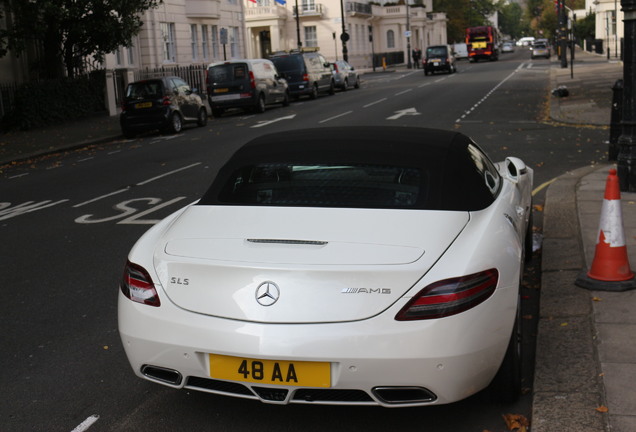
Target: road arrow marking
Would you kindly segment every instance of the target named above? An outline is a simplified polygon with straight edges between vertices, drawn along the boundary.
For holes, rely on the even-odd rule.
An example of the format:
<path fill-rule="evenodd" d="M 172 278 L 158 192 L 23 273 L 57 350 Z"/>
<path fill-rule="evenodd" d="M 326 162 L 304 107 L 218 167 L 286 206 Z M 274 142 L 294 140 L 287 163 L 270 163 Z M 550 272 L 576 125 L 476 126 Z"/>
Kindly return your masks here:
<path fill-rule="evenodd" d="M 397 110 L 395 115 L 388 117 L 387 116 L 387 120 L 394 120 L 398 119 L 403 116 L 408 115 L 419 115 L 422 113 L 416 112 L 418 111 L 414 108 L 410 108 L 402 110 L 398 111 Z"/>
<path fill-rule="evenodd" d="M 297 115 L 293 114 L 292 115 L 278 118 L 266 121 L 261 121 L 257 124 L 250 127 L 254 128 L 261 127 L 283 120 L 289 120 L 293 119 Z"/>

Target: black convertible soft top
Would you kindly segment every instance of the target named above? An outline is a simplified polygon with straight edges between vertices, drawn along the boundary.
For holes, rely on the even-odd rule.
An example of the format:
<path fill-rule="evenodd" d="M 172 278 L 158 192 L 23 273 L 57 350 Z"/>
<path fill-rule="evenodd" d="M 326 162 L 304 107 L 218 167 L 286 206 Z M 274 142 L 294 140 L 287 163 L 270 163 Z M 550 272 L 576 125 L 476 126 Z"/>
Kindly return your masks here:
<path fill-rule="evenodd" d="M 493 202 L 499 190 L 501 181 L 493 164 L 471 139 L 458 132 L 414 127 L 353 126 L 294 130 L 262 135 L 239 148 L 218 173 L 212 184 L 200 200 L 198 205 L 261 205 L 327 207 L 398 208 L 470 211 L 484 209 Z M 324 193 L 334 186 L 332 173 L 344 167 L 351 168 L 346 176 L 338 175 L 340 198 L 334 198 L 334 192 Z M 332 168 L 323 170 L 319 190 L 315 175 L 312 179 L 307 174 L 313 167 Z M 255 178 L 256 166 L 261 172 L 268 166 L 269 179 L 259 181 L 257 191 Z M 366 174 L 363 183 L 353 173 L 353 168 Z M 387 189 L 391 189 L 391 199 L 369 198 L 388 195 Z M 297 190 L 303 188 L 304 198 L 300 200 Z M 369 191 L 371 183 L 377 184 L 373 191 Z M 307 183 L 313 179 L 310 189 Z M 378 179 L 375 183 L 367 178 Z M 281 167 L 287 168 L 283 175 Z M 392 173 L 396 175 L 387 180 Z"/>

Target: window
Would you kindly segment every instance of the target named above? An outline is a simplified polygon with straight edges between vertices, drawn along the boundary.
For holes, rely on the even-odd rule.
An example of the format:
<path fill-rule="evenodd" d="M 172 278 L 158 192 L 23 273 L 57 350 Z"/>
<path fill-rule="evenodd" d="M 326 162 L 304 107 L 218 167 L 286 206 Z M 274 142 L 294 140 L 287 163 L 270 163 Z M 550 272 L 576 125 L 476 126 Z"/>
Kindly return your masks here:
<path fill-rule="evenodd" d="M 395 48 L 395 38 L 394 31 L 392 30 L 388 30 L 387 33 L 387 48 Z"/>
<path fill-rule="evenodd" d="M 239 28 L 237 27 L 231 27 L 230 30 L 229 35 L 230 51 L 230 55 L 232 58 L 236 58 L 240 56 L 239 51 Z"/>
<path fill-rule="evenodd" d="M 165 23 L 161 23 L 161 30 L 163 42 L 163 62 L 176 62 L 176 47 L 175 43 L 176 39 L 175 34 L 175 23 L 167 23 L 163 22 Z"/>
<path fill-rule="evenodd" d="M 290 206 L 373 208 L 415 208 L 422 191 L 422 172 L 416 168 L 359 164 L 355 165 L 265 163 L 244 167 L 235 171 L 225 184 L 219 201 L 229 204 Z"/>
<path fill-rule="evenodd" d="M 202 25 L 201 31 L 202 47 L 202 52 L 203 60 L 208 60 L 209 58 L 209 52 L 208 37 L 209 39 L 208 30 L 208 26 L 206 25 Z"/>
<path fill-rule="evenodd" d="M 218 26 L 216 25 L 211 25 L 211 29 L 212 59 L 218 59 L 219 57 L 219 39 Z"/>
<path fill-rule="evenodd" d="M 131 46 L 127 48 L 128 60 L 128 64 L 130 65 L 134 65 L 135 63 L 134 48 L 135 50 L 134 45 L 131 45 Z"/>
<path fill-rule="evenodd" d="M 197 25 L 193 24 L 189 27 L 191 27 L 191 51 L 193 61 L 198 59 L 198 32 Z"/>
<path fill-rule="evenodd" d="M 317 27 L 315 26 L 306 26 L 305 28 L 304 26 L 305 42 L 305 46 L 308 47 L 317 47 L 318 45 L 317 34 Z"/>
<path fill-rule="evenodd" d="M 122 52 L 123 48 L 120 46 L 115 52 L 116 60 L 116 64 L 117 66 L 121 66 L 123 63 L 123 57 Z"/>
<path fill-rule="evenodd" d="M 316 7 L 315 2 L 314 0 L 302 0 L 302 12 L 312 12 L 316 11 Z"/>

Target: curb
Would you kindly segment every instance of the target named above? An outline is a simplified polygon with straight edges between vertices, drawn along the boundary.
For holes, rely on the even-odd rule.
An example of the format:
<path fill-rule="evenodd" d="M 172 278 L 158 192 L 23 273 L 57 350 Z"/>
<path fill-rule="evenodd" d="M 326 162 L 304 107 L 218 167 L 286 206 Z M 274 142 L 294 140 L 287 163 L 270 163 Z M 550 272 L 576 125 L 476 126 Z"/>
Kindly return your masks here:
<path fill-rule="evenodd" d="M 532 417 L 532 432 L 609 432 L 609 422 L 607 414 L 600 413 L 594 409 L 605 404 L 605 390 L 598 361 L 591 292 L 573 285 L 577 275 L 586 267 L 580 231 L 576 193 L 581 178 L 598 170 L 600 166 L 587 166 L 562 175 L 546 191 L 544 222 L 544 244 L 542 258 L 542 281 L 533 390 Z"/>

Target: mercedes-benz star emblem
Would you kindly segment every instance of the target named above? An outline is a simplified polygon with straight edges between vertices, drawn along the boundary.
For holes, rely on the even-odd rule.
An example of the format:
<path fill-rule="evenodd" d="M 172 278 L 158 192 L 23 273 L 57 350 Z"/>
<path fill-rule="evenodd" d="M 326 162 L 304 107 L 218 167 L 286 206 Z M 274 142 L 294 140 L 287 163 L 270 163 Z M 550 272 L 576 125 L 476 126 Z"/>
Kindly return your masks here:
<path fill-rule="evenodd" d="M 277 302 L 278 298 L 279 300 L 280 292 L 278 287 L 274 282 L 268 281 L 260 284 L 256 291 L 256 298 L 257 302 L 263 306 L 270 306 Z"/>

